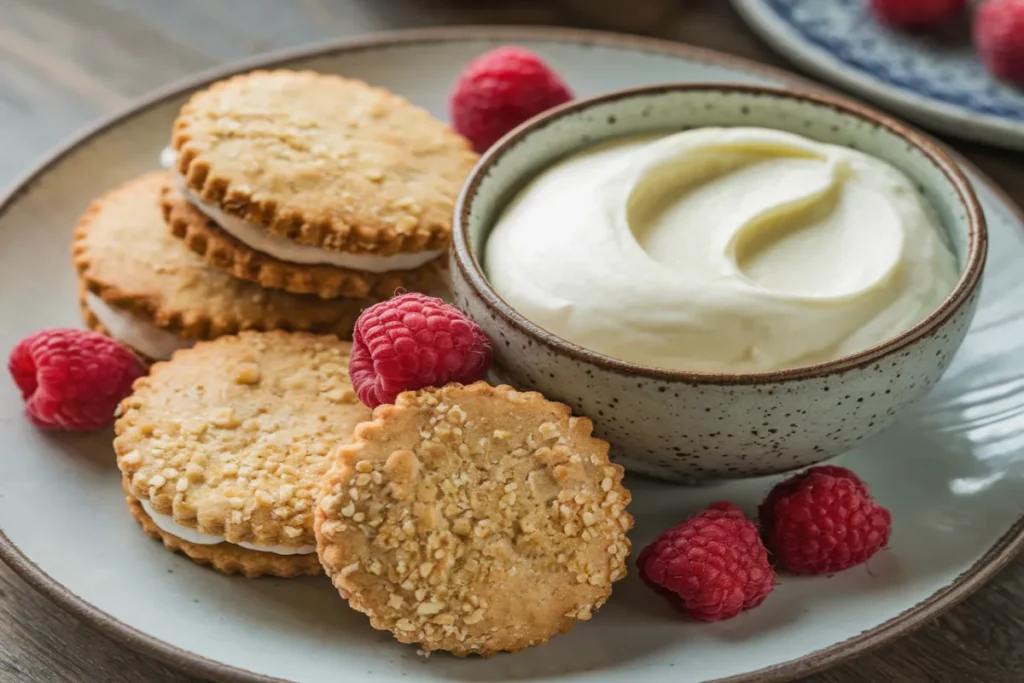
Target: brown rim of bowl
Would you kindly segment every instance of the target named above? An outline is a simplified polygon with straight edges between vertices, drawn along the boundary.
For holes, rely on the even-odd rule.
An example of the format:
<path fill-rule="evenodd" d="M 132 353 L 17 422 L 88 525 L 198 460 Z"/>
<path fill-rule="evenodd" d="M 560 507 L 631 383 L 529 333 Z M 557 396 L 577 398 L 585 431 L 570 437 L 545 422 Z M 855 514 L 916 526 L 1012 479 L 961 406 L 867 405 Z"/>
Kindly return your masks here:
<path fill-rule="evenodd" d="M 987 234 L 985 217 L 970 183 L 950 156 L 927 138 L 881 113 L 839 97 L 767 86 L 724 83 L 679 83 L 628 88 L 570 102 L 536 116 L 507 134 L 486 151 L 470 175 L 456 203 L 453 226 L 453 256 L 457 267 L 478 296 L 510 324 L 522 330 L 537 343 L 578 360 L 624 375 L 704 385 L 747 385 L 786 382 L 839 374 L 869 365 L 930 335 L 960 309 L 979 284 L 987 254 Z M 946 178 L 955 190 L 967 214 L 969 229 L 969 247 L 964 268 L 954 288 L 938 307 L 923 320 L 896 336 L 862 351 L 822 363 L 775 371 L 740 373 L 710 373 L 667 369 L 624 361 L 596 352 L 564 339 L 526 319 L 493 290 L 469 244 L 468 225 L 473 199 L 492 168 L 510 151 L 534 133 L 570 115 L 607 103 L 671 92 L 719 92 L 761 95 L 810 103 L 861 119 L 898 137 L 919 150 Z"/>
<path fill-rule="evenodd" d="M 53 167 L 84 144 L 130 118 L 219 79 L 250 69 L 284 66 L 293 61 L 382 48 L 459 40 L 520 41 L 542 40 L 674 56 L 701 63 L 723 65 L 802 88 L 831 92 L 829 88 L 789 72 L 717 51 L 659 39 L 571 28 L 496 26 L 465 26 L 398 31 L 331 41 L 273 52 L 212 69 L 175 82 L 88 126 L 68 140 L 60 144 L 0 195 L 0 217 Z M 1020 517 L 979 559 L 947 585 L 883 623 L 854 636 L 793 659 L 706 683 L 782 683 L 820 671 L 881 647 L 897 637 L 909 634 L 965 599 L 1007 566 L 1024 546 L 1024 517 Z M 0 528 L 0 558 L 27 583 L 70 614 L 114 640 L 193 675 L 223 683 L 296 683 L 219 662 L 183 649 L 126 624 L 67 589 L 38 566 Z M 1024 214 L 1003 189 L 958 153 L 951 153 L 981 181 L 1024 225 Z"/>

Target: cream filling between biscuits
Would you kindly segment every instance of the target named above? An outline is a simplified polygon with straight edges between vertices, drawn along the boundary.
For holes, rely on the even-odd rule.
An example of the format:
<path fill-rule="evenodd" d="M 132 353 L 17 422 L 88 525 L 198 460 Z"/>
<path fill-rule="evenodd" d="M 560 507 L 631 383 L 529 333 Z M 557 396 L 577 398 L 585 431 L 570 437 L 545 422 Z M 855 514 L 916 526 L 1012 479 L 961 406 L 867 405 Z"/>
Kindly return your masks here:
<path fill-rule="evenodd" d="M 328 251 L 316 246 L 299 244 L 271 233 L 262 225 L 244 220 L 226 213 L 218 206 L 208 203 L 187 188 L 180 174 L 175 173 L 174 178 L 176 188 L 192 206 L 218 225 L 224 231 L 253 249 L 286 262 L 305 265 L 327 265 L 374 273 L 412 270 L 424 265 L 442 255 L 445 250 L 431 250 L 412 253 L 401 253 L 387 256 Z M 169 169 L 175 166 L 175 151 L 169 147 L 160 152 L 160 165 Z"/>
<path fill-rule="evenodd" d="M 143 499 L 139 499 L 140 504 L 153 522 L 163 531 L 187 542 L 199 545 L 215 545 L 223 543 L 230 543 L 223 537 L 214 535 L 204 534 L 177 524 L 170 515 L 161 514 L 156 512 L 149 501 Z M 281 555 L 304 555 L 316 553 L 316 545 L 301 546 L 296 548 L 272 545 L 268 546 L 239 542 L 230 544 L 252 550 Z"/>
<path fill-rule="evenodd" d="M 111 336 L 151 359 L 156 360 L 167 360 L 178 350 L 192 347 L 194 341 L 185 340 L 162 328 L 129 312 L 113 307 L 94 294 L 88 291 L 85 296 L 85 305 L 107 329 Z"/>

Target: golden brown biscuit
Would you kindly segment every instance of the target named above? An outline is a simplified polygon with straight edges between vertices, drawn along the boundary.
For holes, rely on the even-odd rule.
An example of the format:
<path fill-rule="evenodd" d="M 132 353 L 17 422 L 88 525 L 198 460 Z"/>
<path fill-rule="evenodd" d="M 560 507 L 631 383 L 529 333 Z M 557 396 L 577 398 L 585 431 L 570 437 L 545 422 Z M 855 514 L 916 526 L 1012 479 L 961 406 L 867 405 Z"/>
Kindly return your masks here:
<path fill-rule="evenodd" d="M 623 468 L 608 462 L 608 443 L 593 437 L 591 421 L 571 416 L 568 408 L 536 394 L 480 383 L 402 393 L 395 404 L 378 407 L 372 421 L 358 426 L 354 442 L 340 448 L 336 464 L 324 479 L 324 494 L 318 505 L 315 524 L 318 552 L 327 574 L 352 607 L 367 614 L 374 628 L 390 630 L 400 642 L 419 643 L 424 650 L 447 650 L 458 656 L 520 650 L 570 630 L 576 620 L 587 620 L 609 597 L 613 582 L 625 576 L 632 519 L 626 510 L 631 495 L 622 485 Z"/>
<path fill-rule="evenodd" d="M 250 577 L 265 572 L 287 577 L 306 571 L 314 550 L 313 513 L 319 481 L 329 464 L 329 452 L 351 439 L 355 425 L 370 417 L 370 411 L 356 400 L 346 369 L 351 345 L 334 337 L 275 331 L 222 337 L 176 353 L 171 361 L 154 364 L 148 377 L 136 381 L 133 394 L 122 402 L 114 444 L 128 497 L 143 507 L 148 519 L 174 539 L 170 543 L 198 561 L 208 561 L 221 570 L 226 564 L 218 547 L 230 543 L 266 556 L 259 562 L 244 560 L 246 553 L 230 553 Z M 209 546 L 201 554 L 193 545 Z"/>
<path fill-rule="evenodd" d="M 255 71 L 219 82 L 197 93 L 184 105 L 174 125 L 172 145 L 177 154 L 176 165 L 188 190 L 233 216 L 265 227 L 269 232 L 301 244 L 318 246 L 326 250 L 387 255 L 442 249 L 449 245 L 453 204 L 476 159 L 467 141 L 422 109 L 389 92 L 360 81 L 309 71 Z"/>
<path fill-rule="evenodd" d="M 136 177 L 93 202 L 76 227 L 73 244 L 73 259 L 83 286 L 109 306 L 185 340 L 208 339 L 246 329 L 280 329 L 333 334 L 349 338 L 359 313 L 375 301 L 371 299 L 341 299 L 327 301 L 315 296 L 293 294 L 261 288 L 207 264 L 168 232 L 160 207 L 160 194 L 170 174 L 155 172 Z M 99 322 L 96 311 L 91 311 L 85 320 L 92 329 Z M 83 296 L 83 312 L 90 307 Z"/>
<path fill-rule="evenodd" d="M 418 291 L 433 291 L 445 280 L 446 257 L 442 256 L 412 270 L 377 273 L 354 270 L 327 265 L 289 263 L 253 249 L 226 232 L 192 205 L 176 190 L 168 186 L 163 193 L 161 204 L 165 220 L 173 235 L 183 240 L 185 245 L 215 267 L 223 269 L 234 277 L 253 282 L 268 288 L 274 288 L 301 295 L 314 295 L 326 299 L 338 297 L 369 297 L 373 299 L 385 299 L 394 295 L 397 290 Z"/>

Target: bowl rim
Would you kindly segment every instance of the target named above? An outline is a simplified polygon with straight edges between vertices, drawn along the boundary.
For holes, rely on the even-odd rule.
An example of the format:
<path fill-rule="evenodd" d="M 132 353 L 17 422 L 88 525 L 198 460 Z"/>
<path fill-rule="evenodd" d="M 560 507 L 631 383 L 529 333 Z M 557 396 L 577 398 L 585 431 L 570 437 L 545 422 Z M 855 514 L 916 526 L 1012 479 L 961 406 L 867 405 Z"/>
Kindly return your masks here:
<path fill-rule="evenodd" d="M 971 184 L 957 163 L 936 144 L 910 127 L 880 112 L 845 98 L 793 88 L 722 82 L 655 84 L 616 90 L 590 97 L 577 99 L 546 111 L 525 122 L 502 137 L 483 154 L 471 172 L 456 201 L 453 218 L 452 262 L 477 297 L 509 324 L 526 334 L 529 339 L 558 353 L 618 374 L 698 385 L 743 385 L 770 384 L 831 376 L 868 366 L 935 333 L 966 303 L 981 281 L 988 250 L 986 219 Z M 649 366 L 613 358 L 569 341 L 528 320 L 504 300 L 491 286 L 470 246 L 468 227 L 473 201 L 494 166 L 509 152 L 536 132 L 568 116 L 604 104 L 641 97 L 662 95 L 675 92 L 731 92 L 801 101 L 859 118 L 901 139 L 924 155 L 946 177 L 967 212 L 968 248 L 963 269 L 953 289 L 927 317 L 895 336 L 858 352 L 820 363 L 779 370 L 738 373 L 688 371 Z"/>

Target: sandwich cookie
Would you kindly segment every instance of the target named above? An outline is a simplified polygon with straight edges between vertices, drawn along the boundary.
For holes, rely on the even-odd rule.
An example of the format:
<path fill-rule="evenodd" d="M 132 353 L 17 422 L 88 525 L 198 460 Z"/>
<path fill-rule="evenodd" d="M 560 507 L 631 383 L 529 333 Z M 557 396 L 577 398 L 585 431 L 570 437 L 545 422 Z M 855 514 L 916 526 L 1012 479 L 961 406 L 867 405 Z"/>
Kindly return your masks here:
<path fill-rule="evenodd" d="M 154 172 L 135 178 L 96 200 L 79 220 L 73 240 L 73 259 L 79 275 L 79 298 L 85 323 L 93 330 L 115 337 L 151 360 L 167 360 L 175 350 L 191 346 L 196 340 L 213 338 L 245 329 L 280 329 L 332 334 L 350 338 L 356 318 L 374 300 L 344 299 L 326 301 L 318 297 L 265 289 L 253 283 L 237 279 L 205 262 L 169 233 L 159 207 L 160 196 L 171 175 L 167 172 Z"/>
<path fill-rule="evenodd" d="M 250 331 L 197 344 L 152 367 L 150 375 L 137 381 L 132 395 L 121 404 L 114 444 L 129 509 L 148 534 L 200 564 L 209 565 L 222 572 L 255 577 L 268 574 L 285 578 L 320 572 L 313 531 L 314 500 L 333 449 L 351 440 L 355 426 L 370 417 L 370 410 L 358 402 L 346 372 L 351 345 L 334 337 L 276 331 L 262 333 Z"/>
<path fill-rule="evenodd" d="M 453 204 L 477 157 L 464 139 L 425 111 L 387 91 L 335 75 L 280 70 L 252 72 L 220 82 L 190 98 L 175 121 L 171 149 L 166 158 L 177 172 L 174 186 L 163 205 L 172 230 L 194 250 L 236 276 L 268 286 L 323 296 L 391 296 L 395 288 L 426 289 L 441 276 L 450 239 Z"/>
<path fill-rule="evenodd" d="M 521 650 L 570 630 L 576 620 L 588 620 L 610 595 L 613 582 L 625 577 L 632 519 L 626 510 L 631 495 L 622 485 L 623 468 L 608 462 L 608 443 L 593 437 L 591 421 L 571 416 L 569 408 L 540 396 L 482 382 L 400 394 L 395 404 L 378 407 L 373 420 L 357 427 L 354 442 L 340 448 L 335 465 L 325 478 L 315 522 L 317 549 L 327 574 L 352 607 L 368 615 L 373 627 L 391 631 L 401 643 L 418 643 L 425 651 L 444 650 L 459 656 Z"/>

